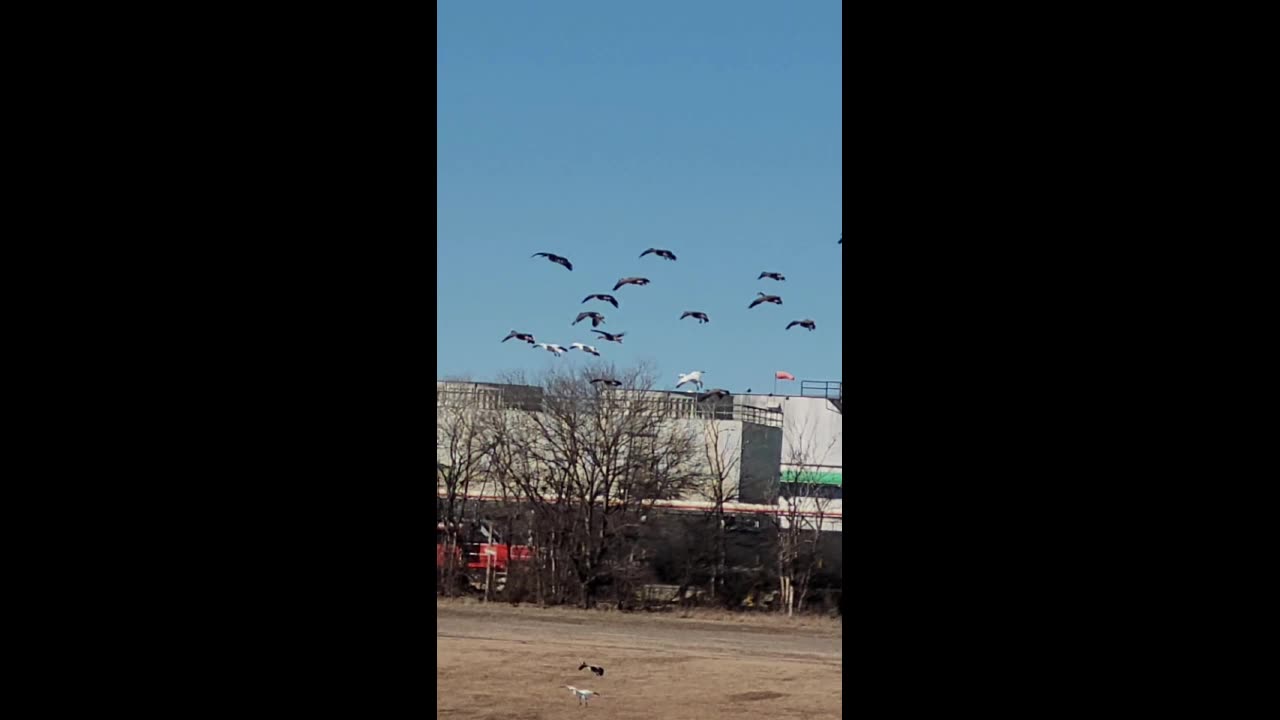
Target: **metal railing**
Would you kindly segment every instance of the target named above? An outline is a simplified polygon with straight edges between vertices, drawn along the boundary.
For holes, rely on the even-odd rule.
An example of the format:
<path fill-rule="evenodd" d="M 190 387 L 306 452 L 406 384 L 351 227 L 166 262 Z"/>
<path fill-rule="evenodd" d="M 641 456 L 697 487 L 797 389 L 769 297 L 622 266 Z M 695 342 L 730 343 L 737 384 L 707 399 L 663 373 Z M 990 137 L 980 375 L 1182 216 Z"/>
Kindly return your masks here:
<path fill-rule="evenodd" d="M 817 381 L 803 380 L 801 383 L 801 395 L 808 397 L 822 397 L 831 400 L 842 400 L 842 381 Z"/>
<path fill-rule="evenodd" d="M 437 406 L 450 406 L 492 410 L 513 409 L 531 412 L 543 411 L 550 406 L 565 410 L 574 403 L 581 403 L 581 411 L 591 411 L 593 403 L 604 402 L 618 408 L 652 412 L 661 417 L 672 419 L 710 419 L 746 422 L 771 427 L 783 427 L 783 410 L 779 408 L 765 408 L 734 401 L 733 396 L 699 402 L 694 393 L 663 391 L 632 392 L 619 390 L 605 390 L 593 395 L 585 395 L 577 398 L 547 396 L 540 387 L 471 383 L 437 383 Z"/>

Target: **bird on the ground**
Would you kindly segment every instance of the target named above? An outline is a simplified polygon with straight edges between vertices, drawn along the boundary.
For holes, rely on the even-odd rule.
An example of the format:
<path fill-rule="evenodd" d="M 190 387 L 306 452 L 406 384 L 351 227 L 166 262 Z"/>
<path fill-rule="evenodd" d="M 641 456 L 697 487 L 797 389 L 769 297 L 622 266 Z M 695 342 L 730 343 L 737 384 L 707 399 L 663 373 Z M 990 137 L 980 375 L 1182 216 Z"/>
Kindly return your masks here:
<path fill-rule="evenodd" d="M 816 329 L 816 323 L 811 319 L 806 319 L 802 320 L 791 321 L 786 327 L 787 331 L 792 327 L 798 325 L 812 331 Z"/>
<path fill-rule="evenodd" d="M 762 303 L 772 303 L 782 305 L 783 303 L 781 296 L 770 295 L 760 292 L 757 298 L 748 306 L 748 310 Z"/>
<path fill-rule="evenodd" d="M 719 388 L 717 388 L 698 395 L 697 401 L 700 402 L 710 399 L 714 399 L 718 400 L 731 395 L 729 391 Z"/>
<path fill-rule="evenodd" d="M 615 334 L 609 333 L 609 332 L 592 329 L 591 332 L 600 334 L 604 340 L 619 343 L 619 344 L 624 343 L 622 339 L 626 332 L 622 332 Z"/>
<path fill-rule="evenodd" d="M 773 272 L 766 271 L 761 273 L 758 277 L 758 279 L 762 279 L 767 278 L 772 279 L 778 281 L 785 281 L 785 277 L 781 273 Z"/>
<path fill-rule="evenodd" d="M 593 384 L 599 383 L 613 387 L 621 387 L 622 382 L 614 379 L 602 378 L 594 378 L 589 381 Z"/>
<path fill-rule="evenodd" d="M 570 261 L 566 258 L 555 254 L 543 252 L 539 252 L 530 257 L 545 257 L 550 261 L 561 265 L 570 271 L 572 271 L 573 267 Z"/>
<path fill-rule="evenodd" d="M 597 327 L 600 325 L 605 323 L 605 316 L 599 313 L 592 311 L 580 313 L 571 325 L 575 325 L 582 320 L 590 318 L 592 322 L 593 327 Z"/>
<path fill-rule="evenodd" d="M 600 355 L 596 348 L 579 342 L 571 343 L 570 350 L 575 348 L 599 357 Z"/>
<path fill-rule="evenodd" d="M 700 391 L 702 388 L 702 375 L 706 372 L 702 370 L 699 370 L 684 374 L 678 374 L 678 381 L 676 387 L 678 388 L 687 383 L 691 383 L 696 384 Z"/>
<path fill-rule="evenodd" d="M 513 338 L 515 338 L 531 344 L 535 344 L 535 339 L 532 334 L 528 333 L 519 332 L 513 329 L 501 342 L 505 342 Z"/>
<path fill-rule="evenodd" d="M 709 322 L 709 318 L 706 313 L 699 311 L 685 311 L 680 318 L 682 320 L 686 317 L 693 317 L 698 320 L 700 325 L 701 324 Z"/>
<path fill-rule="evenodd" d="M 580 671 L 584 669 L 590 668 L 593 673 L 598 676 L 603 676 L 604 672 L 604 668 L 599 666 L 589 665 L 583 661 L 582 662 L 578 669 Z"/>
<path fill-rule="evenodd" d="M 591 697 L 601 695 L 597 692 L 586 689 L 580 689 L 573 686 L 565 685 L 564 687 L 569 689 L 577 698 L 580 704 L 588 704 Z"/>
<path fill-rule="evenodd" d="M 581 303 L 585 303 L 593 299 L 596 299 L 611 303 L 616 309 L 618 306 L 618 302 L 612 295 L 604 294 L 590 294 Z"/>
<path fill-rule="evenodd" d="M 558 357 L 563 353 L 568 351 L 564 348 L 556 344 L 542 343 L 536 343 L 534 347 L 540 347 L 552 353 Z"/>
<path fill-rule="evenodd" d="M 613 291 L 617 291 L 621 286 L 632 284 L 632 285 L 643 286 L 649 284 L 650 280 L 642 277 L 624 277 L 626 278 L 621 278 L 613 288 Z"/>
<path fill-rule="evenodd" d="M 670 261 L 676 261 L 677 257 L 671 251 L 662 249 L 653 248 L 649 248 L 640 255 L 641 258 L 649 254 L 654 254 Z"/>

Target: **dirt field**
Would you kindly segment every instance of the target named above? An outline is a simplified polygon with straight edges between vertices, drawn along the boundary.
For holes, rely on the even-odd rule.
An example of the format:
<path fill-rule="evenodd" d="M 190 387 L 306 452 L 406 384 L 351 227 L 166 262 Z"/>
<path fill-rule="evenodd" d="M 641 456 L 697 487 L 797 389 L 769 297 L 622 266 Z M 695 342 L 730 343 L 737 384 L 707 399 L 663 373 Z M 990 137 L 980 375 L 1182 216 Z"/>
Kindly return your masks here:
<path fill-rule="evenodd" d="M 740 718 L 839 718 L 841 714 L 841 624 L 825 618 L 797 622 L 774 617 L 715 621 L 679 618 L 668 615 L 606 613 L 525 607 L 448 603 L 437 603 L 437 718 L 547 720 L 586 716 L 664 720 Z M 563 684 L 600 692 L 584 709 Z M 606 668 L 603 678 L 576 669 L 582 660 Z"/>

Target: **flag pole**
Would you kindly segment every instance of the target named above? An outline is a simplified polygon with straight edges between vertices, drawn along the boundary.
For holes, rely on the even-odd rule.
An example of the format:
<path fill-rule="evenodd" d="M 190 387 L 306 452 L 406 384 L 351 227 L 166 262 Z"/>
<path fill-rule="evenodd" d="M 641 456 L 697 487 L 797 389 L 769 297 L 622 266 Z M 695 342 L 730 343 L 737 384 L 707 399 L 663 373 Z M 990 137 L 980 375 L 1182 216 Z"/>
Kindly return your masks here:
<path fill-rule="evenodd" d="M 777 379 L 777 374 L 775 371 L 775 377 L 773 383 L 773 394 L 776 395 L 778 378 Z"/>

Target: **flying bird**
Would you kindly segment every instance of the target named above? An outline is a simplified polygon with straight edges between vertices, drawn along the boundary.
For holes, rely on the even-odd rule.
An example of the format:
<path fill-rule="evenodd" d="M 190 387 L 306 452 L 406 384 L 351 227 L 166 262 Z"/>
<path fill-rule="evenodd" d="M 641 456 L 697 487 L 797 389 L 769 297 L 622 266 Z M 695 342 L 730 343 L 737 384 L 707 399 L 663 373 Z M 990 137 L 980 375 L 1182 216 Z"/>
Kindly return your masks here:
<path fill-rule="evenodd" d="M 588 689 L 580 689 L 573 686 L 564 685 L 564 687 L 570 690 L 577 698 L 580 704 L 587 704 L 592 696 L 599 696 L 599 693 Z"/>
<path fill-rule="evenodd" d="M 600 355 L 596 348 L 579 342 L 571 343 L 570 350 L 575 348 L 599 357 Z"/>
<path fill-rule="evenodd" d="M 604 340 L 619 343 L 619 344 L 624 343 L 622 339 L 625 334 L 625 332 L 614 334 L 603 331 L 592 329 L 591 332 L 600 334 Z"/>
<path fill-rule="evenodd" d="M 714 389 L 698 395 L 697 401 L 700 402 L 710 399 L 718 400 L 731 395 L 729 391 L 719 388 Z"/>
<path fill-rule="evenodd" d="M 806 319 L 802 320 L 791 321 L 786 327 L 787 331 L 792 327 L 798 325 L 812 331 L 816 329 L 816 323 L 811 319 Z"/>
<path fill-rule="evenodd" d="M 534 347 L 540 347 L 552 353 L 556 356 L 559 357 L 562 353 L 567 352 L 563 347 L 556 344 L 540 343 L 536 343 Z"/>
<path fill-rule="evenodd" d="M 649 248 L 640 255 L 641 258 L 649 254 L 654 254 L 670 261 L 676 261 L 677 257 L 671 251 L 662 249 Z"/>
<path fill-rule="evenodd" d="M 618 302 L 612 295 L 604 294 L 593 294 L 587 296 L 581 303 L 585 303 L 593 299 L 596 299 L 611 303 L 616 309 L 618 306 Z"/>
<path fill-rule="evenodd" d="M 572 271 L 573 267 L 570 261 L 564 257 L 550 253 L 540 252 L 533 255 L 530 257 L 545 257 L 551 262 L 559 264 L 563 266 L 570 271 Z"/>
<path fill-rule="evenodd" d="M 842 244 L 842 236 L 838 242 L 838 244 Z"/>
<path fill-rule="evenodd" d="M 650 280 L 646 278 L 638 277 L 627 277 L 619 280 L 613 288 L 613 291 L 617 291 L 621 286 L 632 284 L 642 286 L 649 284 Z"/>
<path fill-rule="evenodd" d="M 600 325 L 605 323 L 605 317 L 599 313 L 590 311 L 580 313 L 571 325 L 575 325 L 579 322 L 590 317 L 593 327 L 597 327 Z"/>
<path fill-rule="evenodd" d="M 511 330 L 510 333 L 500 342 L 505 342 L 513 338 L 532 344 L 536 343 L 533 334 L 520 332 L 515 330 Z"/>
<path fill-rule="evenodd" d="M 594 384 L 599 383 L 613 387 L 621 387 L 622 382 L 614 379 L 600 378 L 595 378 L 590 380 L 590 383 Z"/>
<path fill-rule="evenodd" d="M 778 281 L 785 281 L 785 277 L 779 273 L 775 272 L 770 272 L 766 271 L 761 273 L 758 277 L 758 279 L 762 279 L 767 278 L 772 279 Z"/>
<path fill-rule="evenodd" d="M 676 388 L 680 388 L 683 384 L 690 383 L 696 384 L 700 391 L 702 387 L 702 376 L 705 371 L 701 370 L 683 374 L 678 374 L 678 380 Z"/>
<path fill-rule="evenodd" d="M 783 303 L 781 296 L 770 295 L 760 292 L 757 298 L 748 306 L 748 310 L 762 303 L 772 303 L 782 305 Z"/>
<path fill-rule="evenodd" d="M 597 676 L 603 676 L 604 672 L 604 668 L 599 666 L 589 665 L 584 660 L 578 669 L 580 671 L 584 669 L 589 668 Z"/>
<path fill-rule="evenodd" d="M 680 318 L 682 320 L 686 317 L 693 317 L 698 320 L 700 325 L 701 324 L 709 322 L 709 318 L 706 313 L 699 311 L 685 311 Z"/>

